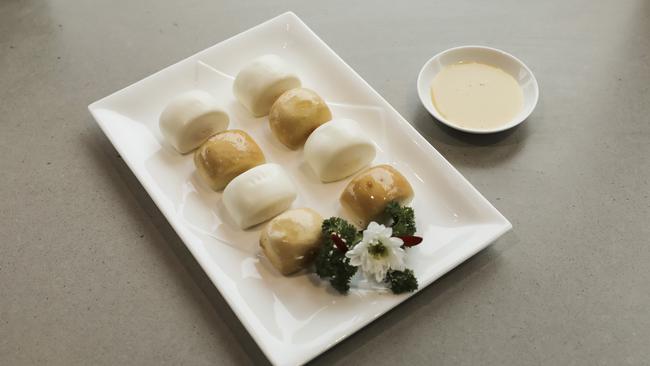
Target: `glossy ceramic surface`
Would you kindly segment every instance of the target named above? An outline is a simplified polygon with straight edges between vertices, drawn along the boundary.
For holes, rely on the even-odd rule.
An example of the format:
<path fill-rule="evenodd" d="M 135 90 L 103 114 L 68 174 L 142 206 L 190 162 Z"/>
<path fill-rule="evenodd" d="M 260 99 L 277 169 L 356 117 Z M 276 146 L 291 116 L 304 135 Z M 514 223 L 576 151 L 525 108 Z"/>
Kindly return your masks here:
<path fill-rule="evenodd" d="M 377 145 L 377 156 L 372 164 L 390 163 L 405 175 L 414 188 L 418 231 L 425 241 L 410 251 L 407 262 L 414 270 L 423 288 L 483 248 L 512 227 L 510 223 L 484 198 L 406 121 L 373 89 L 291 12 L 279 16 L 190 57 L 90 105 L 90 111 L 112 143 L 263 351 L 274 364 L 285 365 L 302 364 L 340 341 L 406 299 L 409 295 L 397 296 L 356 284 L 348 296 L 339 296 L 313 274 L 303 273 L 289 277 L 279 275 L 261 253 L 258 244 L 260 226 L 242 232 L 231 222 L 221 203 L 221 193 L 214 193 L 197 177 L 191 155 L 180 155 L 165 143 L 158 128 L 158 117 L 166 102 L 178 93 L 197 88 L 210 92 L 222 103 L 232 119 L 229 128 L 246 130 L 258 143 L 269 161 L 283 165 L 297 186 L 298 196 L 292 207 L 311 207 L 326 217 L 339 214 L 338 196 L 351 178 L 323 185 L 305 163 L 301 150 L 290 151 L 271 134 L 267 118 L 253 118 L 234 98 L 232 91 L 233 77 L 244 63 L 262 54 L 276 53 L 294 65 L 305 86 L 318 92 L 328 102 L 334 117 L 356 119 Z"/>
<path fill-rule="evenodd" d="M 422 104 L 433 117 L 450 127 L 465 132 L 481 134 L 500 132 L 511 128 L 523 122 L 533 111 L 538 101 L 539 91 L 537 82 L 531 70 L 521 61 L 507 52 L 493 48 L 481 46 L 462 46 L 449 49 L 439 53 L 426 62 L 419 73 L 416 86 L 419 98 Z M 500 68 L 512 76 L 518 83 L 522 90 L 524 99 L 521 111 L 510 121 L 497 128 L 487 129 L 477 129 L 462 127 L 442 116 L 433 103 L 431 96 L 431 83 L 440 70 L 448 65 L 455 64 L 460 62 L 477 62 Z"/>

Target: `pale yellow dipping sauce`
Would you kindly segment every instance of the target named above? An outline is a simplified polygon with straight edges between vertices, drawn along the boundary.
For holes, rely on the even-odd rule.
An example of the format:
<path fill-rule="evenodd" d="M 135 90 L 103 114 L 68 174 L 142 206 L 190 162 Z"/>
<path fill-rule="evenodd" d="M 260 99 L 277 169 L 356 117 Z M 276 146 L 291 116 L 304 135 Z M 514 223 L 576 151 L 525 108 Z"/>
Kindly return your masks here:
<path fill-rule="evenodd" d="M 431 95 L 433 103 L 442 116 L 464 128 L 489 130 L 497 128 L 511 121 L 520 111 L 523 105 L 523 93 L 517 81 L 509 74 L 499 68 L 484 64 L 472 62 L 468 63 L 461 62 L 444 67 L 434 78 L 431 87 Z"/>

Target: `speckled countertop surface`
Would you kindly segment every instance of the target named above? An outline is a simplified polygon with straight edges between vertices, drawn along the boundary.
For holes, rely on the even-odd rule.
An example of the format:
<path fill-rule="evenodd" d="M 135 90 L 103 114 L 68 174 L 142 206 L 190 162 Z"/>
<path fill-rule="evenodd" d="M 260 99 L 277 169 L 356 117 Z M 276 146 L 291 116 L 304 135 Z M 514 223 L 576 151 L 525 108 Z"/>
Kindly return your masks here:
<path fill-rule="evenodd" d="M 0 2 L 0 336 L 0 363 L 8 365 L 162 365 L 263 364 L 267 361 L 89 115 L 86 105 L 185 57 L 285 11 L 293 10 L 403 115 L 513 223 L 514 230 L 410 300 L 314 361 L 318 365 L 343 364 L 370 365 L 597 365 L 646 364 L 650 358 L 650 121 L 650 2 L 641 0 L 617 1 L 414 1 L 399 7 L 394 2 L 358 1 L 311 2 L 121 1 L 61 1 L 7 0 Z M 541 101 L 530 119 L 517 129 L 495 136 L 474 137 L 454 132 L 433 121 L 417 101 L 414 82 L 420 67 L 431 55 L 449 47 L 464 44 L 482 44 L 504 49 L 523 59 L 535 73 L 540 84 Z"/>

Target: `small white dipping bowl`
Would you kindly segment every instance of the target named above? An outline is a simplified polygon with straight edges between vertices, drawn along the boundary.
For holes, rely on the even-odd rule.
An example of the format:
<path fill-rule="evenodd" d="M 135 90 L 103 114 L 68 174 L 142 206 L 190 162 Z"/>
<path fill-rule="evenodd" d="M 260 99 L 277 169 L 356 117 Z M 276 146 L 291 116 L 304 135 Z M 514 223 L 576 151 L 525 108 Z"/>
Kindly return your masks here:
<path fill-rule="evenodd" d="M 443 123 L 452 128 L 465 132 L 481 134 L 500 132 L 511 128 L 521 123 L 531 114 L 537 103 L 539 94 L 537 81 L 529 68 L 521 61 L 515 57 L 501 50 L 482 46 L 462 46 L 443 51 L 427 61 L 422 68 L 417 78 L 417 90 L 421 102 L 430 114 Z M 433 104 L 431 96 L 431 85 L 434 78 L 445 66 L 457 63 L 461 61 L 482 63 L 500 68 L 514 77 L 518 82 L 523 92 L 523 107 L 519 114 L 510 121 L 496 128 L 490 129 L 475 129 L 462 127 L 442 116 Z"/>

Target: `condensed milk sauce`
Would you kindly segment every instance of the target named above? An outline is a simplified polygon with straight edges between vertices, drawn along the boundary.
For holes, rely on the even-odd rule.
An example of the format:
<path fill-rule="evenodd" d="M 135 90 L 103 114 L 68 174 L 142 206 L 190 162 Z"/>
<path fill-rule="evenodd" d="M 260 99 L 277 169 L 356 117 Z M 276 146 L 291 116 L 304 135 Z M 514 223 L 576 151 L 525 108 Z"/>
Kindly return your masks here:
<path fill-rule="evenodd" d="M 446 66 L 434 77 L 431 88 L 431 95 L 432 101 L 439 113 L 448 120 L 464 128 L 489 130 L 497 128 L 510 122 L 521 110 L 523 106 L 523 93 L 517 81 L 510 74 L 499 68 L 485 64 L 473 62 L 462 62 Z"/>

